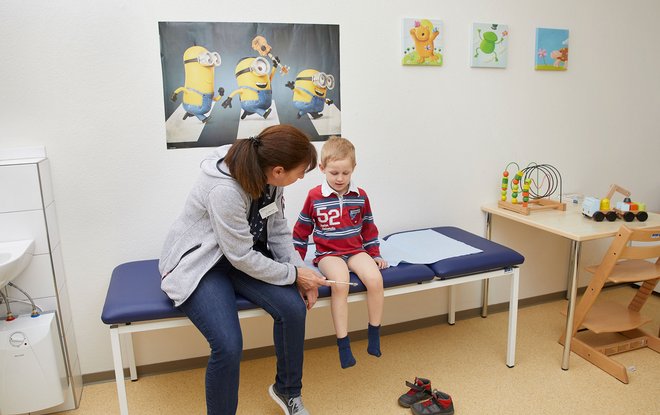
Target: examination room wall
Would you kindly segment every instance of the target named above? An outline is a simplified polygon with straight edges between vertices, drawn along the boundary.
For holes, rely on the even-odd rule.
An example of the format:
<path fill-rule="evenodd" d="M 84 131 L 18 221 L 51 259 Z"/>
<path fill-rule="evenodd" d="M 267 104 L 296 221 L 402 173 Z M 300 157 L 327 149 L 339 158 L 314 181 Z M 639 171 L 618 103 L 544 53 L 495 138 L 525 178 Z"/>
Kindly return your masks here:
<path fill-rule="evenodd" d="M 166 150 L 158 21 L 323 23 L 340 24 L 342 134 L 356 143 L 358 164 L 354 179 L 369 192 L 380 234 L 421 227 L 453 225 L 483 236 L 484 216 L 479 206 L 498 199 L 501 171 L 509 161 L 551 163 L 562 173 L 564 193 L 604 196 L 612 182 L 627 188 L 652 211 L 660 211 L 658 114 L 660 107 L 660 57 L 656 43 L 660 4 L 657 0 L 626 2 L 611 0 L 556 1 L 422 0 L 414 2 L 345 1 L 186 1 L 4 1 L 0 3 L 0 78 L 3 91 L 0 115 L 0 149 L 44 145 L 50 160 L 54 192 L 57 199 L 62 248 L 83 374 L 110 371 L 112 364 L 108 330 L 99 318 L 112 268 L 121 262 L 158 257 L 164 237 L 198 172 L 198 163 L 210 148 Z M 524 253 L 527 259 L 522 271 L 521 298 L 559 292 L 566 287 L 568 243 L 561 238 L 498 221 L 495 238 Z M 433 18 L 443 22 L 444 63 L 442 67 L 405 67 L 401 65 L 402 18 Z M 192 327 L 137 335 L 135 345 L 139 365 L 197 357 L 208 352 L 203 340 Z M 470 33 L 473 22 L 509 24 L 510 39 L 507 69 L 470 69 Z M 536 27 L 570 29 L 570 64 L 567 72 L 541 72 L 533 69 Z M 388 299 L 385 304 L 385 325 L 446 313 L 445 294 L 431 291 Z M 294 221 L 308 189 L 321 181 L 317 171 L 286 190 L 287 218 Z M 246 348 L 271 345 L 269 318 L 244 322 Z M 328 308 L 311 312 L 308 322 L 308 338 L 334 334 Z M 473 309 L 479 305 L 480 285 L 460 287 L 458 309 Z M 350 330 L 366 328 L 366 308 L 363 303 L 351 305 Z M 494 282 L 490 302 L 501 303 L 507 298 L 506 282 Z M 597 256 L 602 246 L 585 245 L 585 256 Z"/>

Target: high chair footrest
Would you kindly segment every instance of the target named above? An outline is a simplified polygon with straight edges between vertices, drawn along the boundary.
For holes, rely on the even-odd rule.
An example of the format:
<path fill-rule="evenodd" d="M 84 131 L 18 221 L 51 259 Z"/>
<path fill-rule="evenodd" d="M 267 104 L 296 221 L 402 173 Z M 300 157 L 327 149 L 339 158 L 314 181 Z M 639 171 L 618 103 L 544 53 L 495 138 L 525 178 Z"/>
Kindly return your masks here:
<path fill-rule="evenodd" d="M 628 331 L 639 327 L 652 320 L 642 315 L 638 312 L 629 309 L 623 305 L 610 300 L 598 302 L 591 308 L 581 325 L 596 333 L 607 333 Z"/>

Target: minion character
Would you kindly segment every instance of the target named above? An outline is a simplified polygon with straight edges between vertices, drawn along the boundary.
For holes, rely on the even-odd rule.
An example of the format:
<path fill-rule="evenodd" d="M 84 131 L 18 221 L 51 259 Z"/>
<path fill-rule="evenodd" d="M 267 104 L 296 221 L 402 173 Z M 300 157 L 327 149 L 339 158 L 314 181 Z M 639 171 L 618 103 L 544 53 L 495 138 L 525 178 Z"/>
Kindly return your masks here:
<path fill-rule="evenodd" d="M 327 90 L 334 90 L 335 81 L 333 76 L 313 69 L 305 69 L 297 75 L 295 82 L 289 81 L 284 85 L 293 90 L 293 102 L 295 107 L 299 110 L 297 116 L 298 119 L 305 114 L 310 113 L 313 119 L 321 118 L 321 112 L 324 108 L 324 104 L 331 105 L 334 101 L 326 98 Z"/>
<path fill-rule="evenodd" d="M 214 95 L 214 71 L 221 63 L 221 58 L 219 52 L 210 52 L 205 48 L 201 46 L 194 46 L 187 49 L 183 55 L 183 59 L 185 74 L 185 81 L 184 86 L 176 89 L 171 96 L 171 101 L 176 101 L 179 93 L 183 92 L 183 108 L 187 111 L 183 118 L 184 120 L 191 116 L 195 116 L 205 124 L 211 117 L 206 115 L 212 109 L 212 101 L 216 102 L 221 99 L 224 94 L 224 88 L 218 88 L 218 95 Z"/>
<path fill-rule="evenodd" d="M 222 104 L 223 108 L 232 108 L 232 98 L 238 94 L 240 99 L 243 112 L 240 118 L 243 119 L 249 115 L 256 113 L 266 119 L 271 112 L 272 94 L 271 81 L 274 75 L 275 71 L 268 60 L 262 57 L 247 57 L 240 60 L 235 69 L 235 76 L 238 84 L 238 88 L 230 94 Z"/>

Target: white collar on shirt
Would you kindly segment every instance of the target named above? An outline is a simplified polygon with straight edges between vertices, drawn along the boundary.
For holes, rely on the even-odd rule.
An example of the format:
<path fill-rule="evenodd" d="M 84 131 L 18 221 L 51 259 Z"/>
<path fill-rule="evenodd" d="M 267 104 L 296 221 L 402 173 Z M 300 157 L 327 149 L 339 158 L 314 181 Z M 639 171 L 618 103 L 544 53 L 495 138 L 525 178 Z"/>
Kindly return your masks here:
<path fill-rule="evenodd" d="M 332 194 L 337 194 L 337 192 L 328 184 L 326 180 L 324 180 L 322 184 L 321 192 L 324 197 L 328 197 Z M 349 187 L 346 193 L 347 194 L 352 192 L 358 194 L 359 194 L 359 191 L 357 186 L 354 181 L 350 181 Z"/>

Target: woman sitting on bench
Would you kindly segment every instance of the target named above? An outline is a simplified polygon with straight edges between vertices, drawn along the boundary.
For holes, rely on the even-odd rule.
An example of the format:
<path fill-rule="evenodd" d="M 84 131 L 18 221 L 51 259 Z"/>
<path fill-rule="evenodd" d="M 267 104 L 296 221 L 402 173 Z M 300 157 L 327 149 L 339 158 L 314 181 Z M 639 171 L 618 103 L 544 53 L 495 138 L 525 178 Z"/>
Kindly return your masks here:
<path fill-rule="evenodd" d="M 236 307 L 236 293 L 267 311 L 274 319 L 274 343 L 277 359 L 277 375 L 268 392 L 287 414 L 307 415 L 301 399 L 303 351 L 306 311 L 313 306 L 318 296 L 318 287 L 330 284 L 312 269 L 307 268 L 293 247 L 292 236 L 283 212 L 283 188 L 300 179 L 317 164 L 316 150 L 304 133 L 291 126 L 279 125 L 267 128 L 255 137 L 237 140 L 234 144 L 220 147 L 201 163 L 201 174 L 185 202 L 183 211 L 170 230 L 159 263 L 159 269 L 162 277 L 161 288 L 186 315 L 208 340 L 211 350 L 206 373 L 206 401 L 208 414 L 235 414 L 238 402 L 239 369 L 242 352 L 242 335 Z"/>

